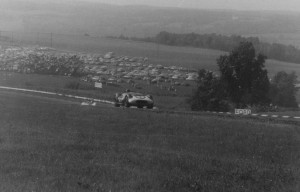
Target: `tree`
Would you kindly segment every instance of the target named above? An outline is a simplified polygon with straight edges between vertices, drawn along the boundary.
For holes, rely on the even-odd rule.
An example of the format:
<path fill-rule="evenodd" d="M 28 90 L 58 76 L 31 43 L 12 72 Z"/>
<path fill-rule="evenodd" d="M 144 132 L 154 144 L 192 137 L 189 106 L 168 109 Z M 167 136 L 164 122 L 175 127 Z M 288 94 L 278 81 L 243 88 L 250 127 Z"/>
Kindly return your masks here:
<path fill-rule="evenodd" d="M 213 74 L 213 72 L 202 69 L 198 72 L 199 77 L 198 78 L 198 87 L 194 94 L 190 99 L 189 101 L 191 105 L 191 109 L 194 110 L 207 110 L 222 111 L 226 111 L 228 110 L 228 106 L 227 104 L 225 94 L 226 96 L 225 90 L 224 90 L 220 80 Z"/>
<path fill-rule="evenodd" d="M 274 77 L 271 82 L 270 96 L 273 104 L 284 107 L 293 107 L 297 108 L 298 106 L 295 96 L 298 90 L 295 86 L 297 79 L 295 72 L 293 72 L 289 74 L 283 71 L 279 71 Z"/>
<path fill-rule="evenodd" d="M 264 67 L 266 57 L 260 53 L 257 57 L 256 55 L 255 48 L 251 42 L 241 42 L 239 46 L 236 48 L 228 55 L 221 56 L 217 61 L 221 75 L 220 79 L 228 92 L 229 100 L 234 103 L 236 106 L 243 107 L 247 105 L 264 105 L 269 103 L 269 99 L 268 95 L 269 89 L 269 80 L 267 75 L 267 71 Z"/>

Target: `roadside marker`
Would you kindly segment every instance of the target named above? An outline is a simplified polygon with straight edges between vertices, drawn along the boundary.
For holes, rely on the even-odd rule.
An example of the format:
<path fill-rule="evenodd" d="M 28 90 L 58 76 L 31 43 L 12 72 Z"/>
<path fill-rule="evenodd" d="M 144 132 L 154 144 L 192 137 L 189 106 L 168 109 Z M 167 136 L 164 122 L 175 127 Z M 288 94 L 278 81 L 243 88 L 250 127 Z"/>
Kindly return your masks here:
<path fill-rule="evenodd" d="M 290 116 L 282 116 L 282 118 L 290 118 Z"/>
<path fill-rule="evenodd" d="M 263 114 L 260 116 L 264 117 L 268 117 L 268 115 L 267 114 Z"/>
<path fill-rule="evenodd" d="M 258 114 L 250 114 L 253 116 L 258 116 Z"/>
<path fill-rule="evenodd" d="M 272 115 L 271 117 L 277 118 L 279 116 L 277 115 Z"/>
<path fill-rule="evenodd" d="M 293 117 L 296 119 L 300 119 L 300 117 Z"/>

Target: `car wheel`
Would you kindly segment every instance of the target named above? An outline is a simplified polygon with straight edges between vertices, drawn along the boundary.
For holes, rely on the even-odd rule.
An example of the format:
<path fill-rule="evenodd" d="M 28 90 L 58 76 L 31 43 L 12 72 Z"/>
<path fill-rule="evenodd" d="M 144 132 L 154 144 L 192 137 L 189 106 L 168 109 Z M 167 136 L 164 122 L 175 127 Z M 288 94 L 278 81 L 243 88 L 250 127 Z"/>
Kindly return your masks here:
<path fill-rule="evenodd" d="M 114 104 L 115 107 L 120 107 L 120 104 L 116 102 Z"/>

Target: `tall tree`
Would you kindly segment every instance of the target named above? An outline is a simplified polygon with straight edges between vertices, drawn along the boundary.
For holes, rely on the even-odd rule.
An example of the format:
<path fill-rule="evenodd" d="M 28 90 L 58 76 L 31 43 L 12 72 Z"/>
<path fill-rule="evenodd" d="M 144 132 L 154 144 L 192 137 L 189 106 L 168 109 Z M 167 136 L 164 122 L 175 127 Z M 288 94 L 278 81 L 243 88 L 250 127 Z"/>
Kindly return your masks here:
<path fill-rule="evenodd" d="M 213 72 L 205 70 L 206 69 L 201 69 L 198 73 L 199 77 L 197 83 L 198 83 L 198 87 L 194 94 L 190 99 L 191 109 L 194 110 L 206 110 L 223 111 L 227 111 L 228 107 L 226 99 L 226 94 L 224 88 L 221 83 L 221 82 L 213 73 Z"/>
<path fill-rule="evenodd" d="M 296 94 L 298 90 L 295 86 L 297 80 L 297 76 L 294 72 L 289 74 L 283 71 L 279 71 L 274 77 L 271 82 L 270 96 L 272 100 L 272 103 L 279 106 L 288 107 L 293 107 L 297 108 L 298 106 L 296 99 Z"/>
<path fill-rule="evenodd" d="M 268 94 L 269 90 L 269 80 L 267 75 L 267 71 L 264 65 L 266 57 L 264 55 L 260 54 L 256 56 L 255 48 L 251 42 L 241 42 L 239 46 L 236 48 L 228 55 L 221 56 L 217 61 L 221 74 L 220 80 L 223 82 L 228 92 L 230 100 L 238 106 L 242 107 L 246 105 L 253 105 L 258 104 L 263 105 L 269 102 Z"/>

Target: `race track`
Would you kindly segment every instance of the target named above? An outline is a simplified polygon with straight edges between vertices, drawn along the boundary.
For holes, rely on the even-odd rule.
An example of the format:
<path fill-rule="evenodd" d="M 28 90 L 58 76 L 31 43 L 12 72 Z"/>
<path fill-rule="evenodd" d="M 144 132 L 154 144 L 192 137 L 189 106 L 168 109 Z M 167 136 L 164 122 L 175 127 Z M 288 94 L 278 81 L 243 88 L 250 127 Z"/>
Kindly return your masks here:
<path fill-rule="evenodd" d="M 50 92 L 34 90 L 0 86 L 0 107 L 5 101 L 4 97 L 20 97 L 21 96 L 29 98 L 33 100 L 39 99 L 49 103 L 54 102 L 67 105 L 82 105 L 82 107 L 110 107 L 110 108 L 114 107 L 114 102 L 105 100 L 84 97 L 59 93 Z M 163 110 L 156 108 L 152 110 L 146 109 L 140 109 L 132 107 L 129 109 L 139 110 L 146 111 L 144 112 L 164 113 L 180 115 L 203 116 L 217 116 L 229 118 L 243 118 L 259 120 L 265 121 L 280 122 L 296 124 L 300 123 L 300 116 L 295 116 L 281 115 L 281 116 L 273 114 L 260 114 L 238 115 L 230 112 L 224 113 L 226 112 L 221 112 L 209 111 L 203 112 L 181 111 Z M 85 104 L 90 101 L 96 105 Z M 120 109 L 124 109 L 124 107 L 120 107 Z"/>

